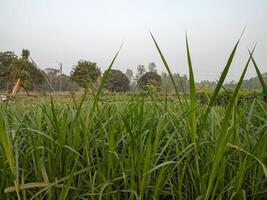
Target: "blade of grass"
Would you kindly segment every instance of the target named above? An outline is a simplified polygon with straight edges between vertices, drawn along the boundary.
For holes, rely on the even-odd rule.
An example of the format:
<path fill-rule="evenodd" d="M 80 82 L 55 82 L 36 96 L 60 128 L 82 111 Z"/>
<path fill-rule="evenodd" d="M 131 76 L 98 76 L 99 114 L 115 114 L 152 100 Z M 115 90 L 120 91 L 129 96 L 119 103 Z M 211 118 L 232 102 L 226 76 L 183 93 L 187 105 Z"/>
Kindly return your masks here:
<path fill-rule="evenodd" d="M 189 121 L 191 129 L 192 139 L 192 143 L 196 144 L 195 146 L 194 144 L 196 169 L 198 177 L 199 177 L 200 173 L 199 168 L 198 157 L 197 144 L 196 125 L 196 100 L 195 85 L 193 69 L 192 64 L 189 47 L 187 33 L 186 36 L 186 44 L 187 58 L 189 70 L 189 77 L 190 95 L 189 93 L 190 98 L 189 111 L 190 112 L 189 117 Z M 199 183 L 201 183 L 200 180 Z M 201 184 L 200 187 L 201 189 Z"/>
<path fill-rule="evenodd" d="M 213 163 L 211 171 L 209 178 L 208 185 L 205 196 L 205 200 L 208 200 L 210 196 L 211 190 L 212 192 L 212 186 L 214 185 L 214 181 L 221 159 L 222 161 L 223 156 L 229 136 L 229 125 L 233 110 L 236 102 L 236 98 L 243 81 L 245 75 L 248 67 L 251 60 L 251 54 L 244 68 L 241 76 L 235 89 L 234 93 L 231 98 L 228 106 L 226 112 L 224 119 L 223 119 L 220 131 L 215 153 L 213 161 Z"/>
<path fill-rule="evenodd" d="M 265 83 L 264 78 L 263 78 L 261 73 L 257 65 L 253 56 L 251 54 L 252 54 L 249 50 L 250 55 L 252 56 L 252 62 L 254 66 L 257 73 L 257 75 L 262 86 L 263 90 L 263 91 L 267 93 L 267 87 Z"/>
<path fill-rule="evenodd" d="M 16 170 L 14 158 L 13 147 L 8 134 L 6 130 L 5 122 L 2 120 L 0 120 L 0 144 L 2 145 L 5 155 L 6 159 L 7 159 L 10 169 L 11 172 L 14 177 L 16 177 L 16 173 L 15 168 Z"/>
<path fill-rule="evenodd" d="M 229 143 L 227 143 L 227 147 L 233 148 L 245 153 L 246 154 L 252 157 L 253 158 L 259 163 L 263 170 L 264 174 L 267 180 L 267 169 L 265 165 L 259 158 L 243 149 L 236 145 Z"/>
<path fill-rule="evenodd" d="M 152 33 L 150 31 L 150 34 L 157 49 L 158 53 L 159 53 L 165 67 L 168 72 L 169 75 L 173 86 L 175 90 L 175 92 L 181 107 L 183 110 L 183 108 L 180 96 L 178 89 L 176 85 L 173 77 L 167 62 L 163 54 Z"/>
<path fill-rule="evenodd" d="M 106 71 L 106 72 L 102 78 L 101 82 L 96 94 L 96 99 L 98 100 L 104 86 L 107 80 L 111 69 L 121 49 L 123 45 L 123 43 L 122 43 L 119 49 L 115 55 L 107 70 Z"/>
<path fill-rule="evenodd" d="M 196 100 L 195 87 L 194 76 L 193 71 L 192 64 L 189 47 L 187 35 L 186 36 L 186 44 L 187 58 L 189 70 L 189 76 L 190 92 L 189 97 L 190 95 L 189 113 L 190 111 L 189 117 L 190 121 L 189 122 L 191 127 L 192 137 L 192 142 L 195 143 L 196 143 L 196 109 Z M 191 111 L 193 112 L 190 112 Z"/>
<path fill-rule="evenodd" d="M 72 184 L 74 171 L 76 168 L 77 163 L 78 159 L 78 156 L 71 171 L 70 177 L 65 181 L 62 189 L 60 195 L 59 200 L 65 200 L 67 198 L 69 191 L 71 187 L 71 182 Z"/>
<path fill-rule="evenodd" d="M 231 65 L 236 52 L 238 46 L 243 34 L 245 30 L 245 27 L 244 29 L 241 34 L 241 35 L 233 49 L 230 55 L 222 73 L 217 84 L 213 94 L 210 100 L 206 111 L 201 121 L 200 133 L 202 132 L 202 128 L 203 129 L 209 114 L 211 110 L 211 108 L 214 104 L 217 97 L 221 88 L 222 88 L 224 81 L 227 75 Z"/>

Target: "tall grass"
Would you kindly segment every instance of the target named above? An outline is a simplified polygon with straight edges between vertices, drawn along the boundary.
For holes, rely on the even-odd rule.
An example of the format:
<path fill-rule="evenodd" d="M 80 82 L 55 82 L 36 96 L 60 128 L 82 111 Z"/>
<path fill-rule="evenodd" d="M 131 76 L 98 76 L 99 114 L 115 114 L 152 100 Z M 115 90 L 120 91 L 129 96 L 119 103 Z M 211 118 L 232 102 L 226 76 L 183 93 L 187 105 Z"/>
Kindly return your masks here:
<path fill-rule="evenodd" d="M 195 85 L 192 61 L 187 38 L 186 46 L 190 83 L 190 92 L 188 101 L 181 98 L 182 91 L 176 90 L 177 101 L 160 98 L 153 90 L 131 96 L 121 95 L 110 97 L 108 101 L 102 101 L 101 96 L 102 87 L 96 91 L 92 86 L 91 93 L 85 92 L 81 98 L 74 98 L 69 102 L 63 104 L 61 100 L 51 99 L 40 99 L 33 103 L 25 103 L 21 100 L 7 106 L 0 104 L 0 178 L 0 199 L 111 199 L 253 199 L 264 199 L 267 194 L 267 174 L 266 170 L 267 150 L 267 108 L 265 103 L 260 99 L 255 98 L 254 102 L 244 102 L 239 106 L 236 101 L 240 87 L 249 64 L 252 60 L 252 53 L 248 55 L 248 59 L 236 88 L 227 107 L 215 106 L 211 103 L 200 106 L 195 95 Z M 169 73 L 171 74 L 169 66 L 155 39 L 151 34 L 160 56 Z M 227 74 L 227 69 L 220 80 L 224 80 Z M 111 69 L 118 52 L 108 68 Z M 230 56 L 231 61 L 234 57 L 233 51 Z M 226 68 L 231 67 L 228 60 Z"/>

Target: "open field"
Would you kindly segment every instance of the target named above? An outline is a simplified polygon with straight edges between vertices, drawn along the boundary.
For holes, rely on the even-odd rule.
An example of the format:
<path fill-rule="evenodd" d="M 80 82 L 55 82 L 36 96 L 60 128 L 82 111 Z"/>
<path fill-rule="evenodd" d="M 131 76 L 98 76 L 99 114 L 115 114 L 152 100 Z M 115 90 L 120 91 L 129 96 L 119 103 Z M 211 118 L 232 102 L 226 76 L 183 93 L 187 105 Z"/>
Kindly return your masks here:
<path fill-rule="evenodd" d="M 213 107 L 205 125 L 200 133 L 199 127 L 206 105 L 197 109 L 196 116 L 197 137 L 194 142 L 187 114 L 182 111 L 178 102 L 157 100 L 157 95 L 137 95 L 131 97 L 127 97 L 122 101 L 123 96 L 111 97 L 109 102 L 95 104 L 91 96 L 83 100 L 72 100 L 67 103 L 63 103 L 59 100 L 37 100 L 33 103 L 21 100 L 14 104 L 6 107 L 3 103 L 0 108 L 1 116 L 1 124 L 0 129 L 2 146 L 0 156 L 1 178 L 1 199 L 66 199 L 121 199 L 189 199 L 204 198 L 210 189 L 209 198 L 226 199 L 263 199 L 267 196 L 266 183 L 266 171 L 263 161 L 266 165 L 267 148 L 267 111 L 266 104 L 260 99 L 255 99 L 252 104 L 243 104 L 239 106 L 235 106 L 227 130 L 223 130 L 223 125 L 225 114 L 225 107 L 219 106 Z M 218 161 L 215 156 L 221 156 Z M 218 164 L 213 171 L 216 161 Z"/>
<path fill-rule="evenodd" d="M 153 36 L 151 35 L 156 47 L 173 83 L 175 90 L 175 95 L 170 98 L 166 95 L 159 95 L 156 88 L 148 85 L 143 92 L 129 95 L 124 94 L 116 95 L 103 95 L 103 89 L 113 64 L 119 52 L 115 56 L 103 77 L 97 90 L 90 84 L 90 94 L 87 89 L 82 96 L 63 99 L 59 98 L 20 98 L 0 104 L 0 170 L 1 175 L 0 188 L 0 199 L 114 199 L 206 199 L 266 199 L 267 193 L 267 171 L 266 167 L 267 155 L 267 105 L 257 91 L 253 91 L 247 96 L 241 93 L 240 89 L 249 64 L 253 63 L 263 88 L 263 97 L 267 89 L 253 56 L 253 51 L 249 52 L 248 59 L 235 89 L 230 92 L 223 85 L 237 48 L 239 40 L 233 49 L 215 88 L 201 95 L 196 91 L 193 71 L 188 42 L 186 38 L 188 67 L 189 71 L 189 93 L 178 91 L 168 65 L 160 49 Z"/>

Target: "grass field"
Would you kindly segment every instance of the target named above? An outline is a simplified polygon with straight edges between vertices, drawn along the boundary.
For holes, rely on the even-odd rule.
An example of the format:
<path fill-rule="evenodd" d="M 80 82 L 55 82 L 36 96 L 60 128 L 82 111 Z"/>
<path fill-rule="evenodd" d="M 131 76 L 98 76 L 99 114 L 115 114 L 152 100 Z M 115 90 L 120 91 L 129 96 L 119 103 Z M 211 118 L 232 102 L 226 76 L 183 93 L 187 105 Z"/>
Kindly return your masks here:
<path fill-rule="evenodd" d="M 177 102 L 157 100 L 156 96 L 137 95 L 132 97 L 115 96 L 112 101 L 98 104 L 93 112 L 93 100 L 86 100 L 82 103 L 72 101 L 64 104 L 58 100 L 51 102 L 44 100 L 30 104 L 20 100 L 17 104 L 7 107 L 1 106 L 1 143 L 6 143 L 1 150 L 0 164 L 1 170 L 1 199 L 9 198 L 14 199 L 20 198 L 25 199 L 38 195 L 35 199 L 58 199 L 68 197 L 68 199 L 154 199 L 194 199 L 206 194 L 219 144 L 223 134 L 227 134 L 221 158 L 215 172 L 213 182 L 210 189 L 210 198 L 237 199 L 263 199 L 266 195 L 266 181 L 263 162 L 266 158 L 267 146 L 267 111 L 265 103 L 261 99 L 257 99 L 251 104 L 246 104 L 234 108 L 227 132 L 222 132 L 222 122 L 225 115 L 225 107 L 213 107 L 204 129 L 197 137 L 197 144 L 192 141 L 191 132 L 188 116 L 184 115 Z M 199 108 L 196 114 L 196 124 L 198 128 L 204 108 Z"/>
<path fill-rule="evenodd" d="M 190 87 L 189 95 L 177 90 L 175 100 L 166 98 L 159 98 L 156 91 L 151 88 L 146 92 L 130 96 L 122 95 L 110 97 L 100 96 L 107 77 L 104 77 L 98 90 L 92 90 L 91 94 L 86 93 L 79 99 L 73 98 L 67 102 L 57 99 L 19 100 L 8 104 L 0 103 L 0 178 L 0 199 L 122 199 L 230 199 L 266 199 L 267 193 L 267 172 L 266 168 L 267 150 L 267 105 L 259 96 L 251 102 L 237 103 L 239 90 L 250 62 L 254 60 L 251 52 L 248 58 L 248 62 L 244 68 L 237 86 L 231 95 L 228 104 L 221 106 L 215 106 L 215 100 L 222 88 L 239 42 L 239 40 L 230 55 L 223 72 L 214 91 L 207 104 L 200 104 L 196 98 L 194 77 L 188 42 L 187 47 Z M 154 41 L 164 65 L 171 76 L 171 73 L 167 63 L 155 40 Z M 116 58 L 117 54 L 108 69 L 110 70 Z M 253 62 L 256 69 L 257 65 Z"/>

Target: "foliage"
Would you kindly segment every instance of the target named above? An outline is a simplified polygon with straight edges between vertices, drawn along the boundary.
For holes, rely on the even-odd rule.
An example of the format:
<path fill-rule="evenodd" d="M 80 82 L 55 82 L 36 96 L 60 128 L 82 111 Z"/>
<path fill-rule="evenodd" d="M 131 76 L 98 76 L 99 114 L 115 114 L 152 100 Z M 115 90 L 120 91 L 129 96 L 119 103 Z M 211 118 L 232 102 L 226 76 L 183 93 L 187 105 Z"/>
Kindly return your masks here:
<path fill-rule="evenodd" d="M 4 81 L 2 77 L 0 75 L 0 92 L 4 87 Z"/>
<path fill-rule="evenodd" d="M 137 82 L 139 87 L 139 88 L 143 88 L 148 85 L 151 85 L 155 87 L 159 90 L 160 89 L 161 81 L 161 76 L 156 73 L 158 72 L 146 72 L 144 75 L 139 78 Z"/>
<path fill-rule="evenodd" d="M 216 106 L 216 100 L 223 91 L 228 92 L 222 85 L 228 73 L 238 45 L 239 40 L 230 55 L 220 78 L 207 103 L 201 104 L 197 101 L 198 89 L 195 84 L 192 62 L 187 37 L 186 45 L 189 74 L 189 98 L 181 100 L 169 67 L 155 39 L 151 34 L 153 40 L 171 79 L 176 92 L 176 99 L 169 100 L 166 94 L 163 101 L 157 93 L 149 90 L 139 94 L 127 95 L 101 96 L 103 88 L 107 83 L 109 77 L 112 73 L 112 66 L 119 52 L 118 51 L 104 75 L 96 92 L 92 87 L 92 95 L 88 95 L 87 89 L 81 99 L 74 98 L 69 102 L 63 104 L 61 100 L 42 100 L 35 103 L 25 101 L 7 104 L 0 104 L 0 170 L 1 175 L 0 190 L 0 199 L 61 199 L 110 199 L 140 199 L 265 199 L 267 192 L 267 134 L 266 130 L 267 118 L 267 104 L 258 98 L 238 104 L 238 96 L 240 96 L 240 88 L 251 60 L 253 51 L 249 56 L 236 87 L 230 95 L 229 102 L 224 106 Z"/>
<path fill-rule="evenodd" d="M 48 68 L 47 67 L 44 71 L 47 78 L 51 85 L 55 91 L 60 91 L 60 80 L 61 82 L 61 91 L 73 91 L 78 90 L 78 86 L 69 79 L 71 78 L 67 75 L 62 73 L 62 75 L 58 69 Z M 52 91 L 48 82 L 44 82 L 46 83 L 39 89 L 46 91 Z"/>
<path fill-rule="evenodd" d="M 14 52 L 8 51 L 4 52 L 0 52 L 0 78 L 2 83 L 2 87 L 9 88 L 9 84 L 11 84 L 10 76 L 12 71 L 11 66 L 12 61 L 15 59 L 17 59 L 17 57 Z"/>
<path fill-rule="evenodd" d="M 26 91 L 27 92 L 34 89 L 35 88 L 40 84 L 44 82 L 44 78 L 41 72 L 35 67 L 33 63 L 28 60 L 30 53 L 28 50 L 23 49 L 21 58 L 19 58 L 12 52 L 1 52 L 0 55 L 0 64 L 1 72 L 0 76 L 5 85 L 6 89 L 10 90 L 12 89 L 14 84 L 19 77 L 21 80 L 21 85 Z"/>
<path fill-rule="evenodd" d="M 262 86 L 260 82 L 258 77 L 256 76 L 257 77 L 252 77 L 248 79 L 243 81 L 242 86 L 242 88 L 254 89 L 261 88 Z M 237 85 L 236 84 L 233 80 L 232 82 L 230 82 L 224 85 L 226 86 L 224 87 L 233 88 Z M 267 81 L 267 73 L 263 73 L 262 76 L 265 81 L 266 83 Z"/>
<path fill-rule="evenodd" d="M 21 55 L 22 59 L 28 60 L 28 59 L 30 55 L 30 54 L 29 50 L 25 49 L 24 50 L 23 48 L 22 53 Z"/>
<path fill-rule="evenodd" d="M 149 63 L 148 67 L 148 71 L 151 72 L 157 72 L 156 68 L 157 68 L 156 64 L 153 62 L 151 63 Z"/>
<path fill-rule="evenodd" d="M 251 54 L 252 61 L 258 77 L 259 81 L 260 81 L 263 92 L 263 93 L 267 93 L 267 88 L 264 78 L 259 69 L 257 64 L 256 63 L 255 59 L 253 57 L 253 52 L 250 52 L 249 50 L 250 56 Z"/>
<path fill-rule="evenodd" d="M 188 79 L 186 75 L 181 76 L 180 74 L 175 74 L 174 72 L 173 77 L 175 82 L 176 88 L 177 86 L 178 91 L 183 91 L 183 88 L 187 93 L 189 90 L 189 83 Z M 173 93 L 175 92 L 175 90 L 172 85 L 172 82 L 170 76 L 166 73 L 162 73 L 161 78 L 162 79 L 161 86 L 161 90 L 162 92 Z"/>
<path fill-rule="evenodd" d="M 166 104 L 158 100 L 156 96 L 144 98 L 140 95 L 128 96 L 123 95 L 114 97 L 106 96 L 98 106 L 98 111 L 90 112 L 94 99 L 88 96 L 82 104 L 81 110 L 78 115 L 78 120 L 74 121 L 75 115 L 78 111 L 79 101 L 78 99 L 63 104 L 61 100 L 47 101 L 39 101 L 34 104 L 32 99 L 27 103 L 23 99 L 8 107 L 0 106 L 1 113 L 0 118 L 7 117 L 4 135 L 11 138 L 7 150 L 0 150 L 0 166 L 1 170 L 0 199 L 6 199 L 8 194 L 10 199 L 17 199 L 16 189 L 13 180 L 18 179 L 17 185 L 24 186 L 18 193 L 22 199 L 29 199 L 35 195 L 38 195 L 33 199 L 58 199 L 63 190 L 62 186 L 66 187 L 70 186 L 66 199 L 81 199 L 86 196 L 90 199 L 99 199 L 101 194 L 102 199 L 148 199 L 154 197 L 158 199 L 195 199 L 205 193 L 198 188 L 197 180 L 203 183 L 205 189 L 207 179 L 205 175 L 210 173 L 210 169 L 215 151 L 220 122 L 225 113 L 224 107 L 214 107 L 208 119 L 208 125 L 205 129 L 205 134 L 198 136 L 199 143 L 203 143 L 197 151 L 200 157 L 199 168 L 202 176 L 197 176 L 192 159 L 194 157 L 193 144 L 189 141 L 190 133 L 186 124 L 187 119 L 179 116 L 183 114 L 179 107 L 178 102 L 168 100 Z M 266 136 L 264 128 L 267 122 L 266 107 L 262 101 L 257 100 L 252 104 L 245 104 L 240 107 L 235 124 L 235 133 L 229 142 L 235 145 L 236 149 L 229 146 L 226 151 L 216 184 L 212 189 L 214 198 L 229 199 L 232 195 L 241 200 L 243 195 L 257 199 L 264 199 L 266 191 L 265 179 L 262 166 L 252 157 L 241 151 L 236 148 L 241 148 L 262 160 L 266 159 Z M 203 113 L 199 110 L 196 116 L 198 122 Z M 18 172 L 17 177 L 13 178 L 12 169 Z M 11 192 L 4 194 L 4 189 Z M 10 158 L 8 163 L 6 155 Z M 4 142 L 4 136 L 0 140 Z"/>
<path fill-rule="evenodd" d="M 89 82 L 94 83 L 95 83 L 97 79 L 101 76 L 101 72 L 100 69 L 95 62 L 80 60 L 76 66 L 75 65 L 71 72 L 70 79 L 75 82 L 81 87 L 85 88 L 87 87 Z"/>
<path fill-rule="evenodd" d="M 137 67 L 136 80 L 139 80 L 144 74 L 146 70 L 145 71 L 145 66 L 144 65 L 140 65 Z"/>
<path fill-rule="evenodd" d="M 38 85 L 44 82 L 45 80 L 41 72 L 35 67 L 33 63 L 32 64 L 29 60 L 22 58 L 18 59 L 14 59 L 11 64 L 12 71 L 10 75 L 11 79 L 12 77 L 12 82 L 15 82 L 19 77 L 21 80 L 21 87 L 27 91 L 27 92 L 32 90 Z"/>
<path fill-rule="evenodd" d="M 238 95 L 238 104 L 245 102 L 251 102 L 256 99 L 255 98 L 259 96 L 260 92 L 260 90 L 245 89 L 241 89 Z M 228 104 L 231 97 L 234 91 L 233 89 L 226 89 L 222 91 L 217 95 L 214 105 L 219 106 L 224 106 Z M 203 89 L 197 90 L 196 96 L 197 94 L 197 98 L 201 104 L 207 104 L 213 93 L 213 89 L 209 89 L 205 88 L 207 89 Z"/>
<path fill-rule="evenodd" d="M 243 81 L 242 86 L 242 88 L 249 89 L 257 89 L 262 88 L 262 85 L 260 81 L 258 76 L 254 76 L 256 77 L 252 77 Z M 217 83 L 215 81 L 211 81 L 205 80 L 206 81 L 202 81 L 197 85 L 202 86 L 210 86 L 208 87 L 213 88 L 215 87 Z M 235 88 L 236 86 L 236 82 L 232 80 L 232 81 L 229 82 L 224 84 L 224 87 L 227 88 Z M 262 76 L 264 81 L 267 82 L 267 73 L 263 73 Z"/>
<path fill-rule="evenodd" d="M 129 86 L 130 82 L 126 75 L 119 70 L 115 70 L 114 69 L 110 70 L 110 73 L 107 79 L 105 86 L 106 89 L 113 92 L 125 92 L 129 90 Z M 105 71 L 104 75 L 106 73 Z"/>

